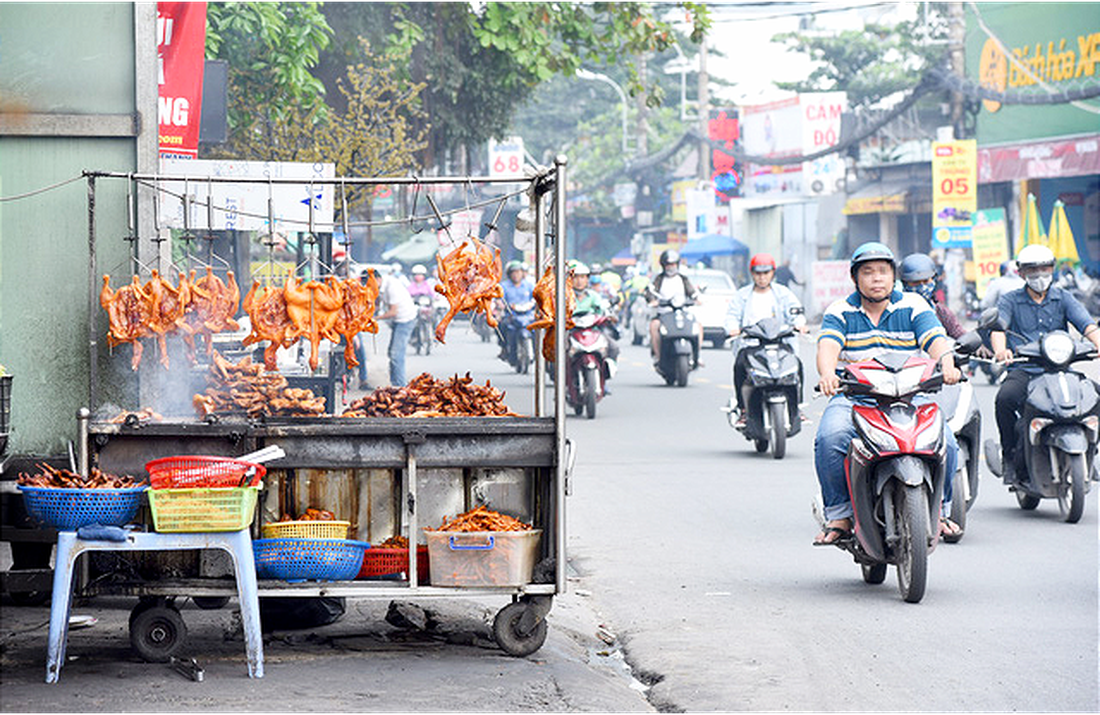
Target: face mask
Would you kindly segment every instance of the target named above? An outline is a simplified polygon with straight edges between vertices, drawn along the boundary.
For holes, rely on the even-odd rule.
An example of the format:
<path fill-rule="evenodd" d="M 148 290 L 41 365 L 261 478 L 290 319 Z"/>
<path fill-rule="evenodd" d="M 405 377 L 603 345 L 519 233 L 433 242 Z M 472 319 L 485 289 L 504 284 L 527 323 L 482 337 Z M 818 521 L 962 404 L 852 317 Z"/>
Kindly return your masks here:
<path fill-rule="evenodd" d="M 905 289 L 908 292 L 912 292 L 918 294 L 931 304 L 934 301 L 935 283 L 923 283 L 915 286 L 906 286 Z"/>
<path fill-rule="evenodd" d="M 1042 274 L 1027 277 L 1026 280 L 1027 285 L 1035 292 L 1041 294 L 1046 292 L 1051 285 L 1053 277 L 1051 274 Z"/>
<path fill-rule="evenodd" d="M 664 271 L 665 275 L 670 277 L 674 276 L 678 274 L 678 266 L 674 264 L 670 264 L 665 266 Z"/>

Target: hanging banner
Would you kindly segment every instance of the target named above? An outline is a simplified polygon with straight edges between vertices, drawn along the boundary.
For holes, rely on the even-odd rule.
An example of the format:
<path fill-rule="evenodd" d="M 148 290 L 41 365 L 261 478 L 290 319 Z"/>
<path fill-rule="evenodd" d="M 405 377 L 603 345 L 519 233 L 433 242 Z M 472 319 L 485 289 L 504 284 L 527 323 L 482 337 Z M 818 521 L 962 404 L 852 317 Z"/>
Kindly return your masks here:
<path fill-rule="evenodd" d="M 976 294 L 980 298 L 984 297 L 989 281 L 998 276 L 1000 265 L 1009 258 L 1005 215 L 1003 207 L 976 211 L 973 228 L 973 251 L 974 255 Z"/>
<path fill-rule="evenodd" d="M 959 140 L 946 142 L 934 142 L 932 147 L 933 209 L 933 248 L 970 247 L 971 231 L 974 214 L 977 210 L 977 140 Z"/>
<path fill-rule="evenodd" d="M 158 48 L 158 101 L 159 149 L 161 158 L 197 158 L 201 113 L 205 46 L 206 2 L 158 2 L 157 30 Z"/>

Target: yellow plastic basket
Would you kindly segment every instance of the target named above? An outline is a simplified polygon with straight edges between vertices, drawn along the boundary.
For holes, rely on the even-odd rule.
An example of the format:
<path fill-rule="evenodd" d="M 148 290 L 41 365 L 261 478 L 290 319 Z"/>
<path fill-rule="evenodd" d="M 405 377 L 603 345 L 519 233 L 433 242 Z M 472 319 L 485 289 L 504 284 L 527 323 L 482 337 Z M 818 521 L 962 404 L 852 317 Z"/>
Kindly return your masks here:
<path fill-rule="evenodd" d="M 301 538 L 324 539 L 346 539 L 350 526 L 350 522 L 346 521 L 312 520 L 290 521 L 265 523 L 262 528 L 263 538 Z"/>
<path fill-rule="evenodd" d="M 193 533 L 238 531 L 249 527 L 252 521 L 261 485 L 241 488 L 205 488 L 148 490 L 150 508 L 153 516 L 155 531 L 163 533 Z"/>

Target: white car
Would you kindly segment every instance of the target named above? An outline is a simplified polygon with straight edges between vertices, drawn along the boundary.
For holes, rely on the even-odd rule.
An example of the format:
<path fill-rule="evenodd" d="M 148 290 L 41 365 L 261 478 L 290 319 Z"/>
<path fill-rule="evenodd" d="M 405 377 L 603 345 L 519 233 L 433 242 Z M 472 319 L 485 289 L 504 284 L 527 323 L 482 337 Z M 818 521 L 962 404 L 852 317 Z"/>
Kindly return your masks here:
<path fill-rule="evenodd" d="M 729 304 L 736 292 L 737 287 L 730 275 L 722 270 L 699 268 L 690 268 L 681 271 L 700 292 L 698 304 L 692 308 L 696 318 L 702 324 L 704 340 L 712 343 L 715 348 L 722 348 L 728 338 L 724 323 Z"/>

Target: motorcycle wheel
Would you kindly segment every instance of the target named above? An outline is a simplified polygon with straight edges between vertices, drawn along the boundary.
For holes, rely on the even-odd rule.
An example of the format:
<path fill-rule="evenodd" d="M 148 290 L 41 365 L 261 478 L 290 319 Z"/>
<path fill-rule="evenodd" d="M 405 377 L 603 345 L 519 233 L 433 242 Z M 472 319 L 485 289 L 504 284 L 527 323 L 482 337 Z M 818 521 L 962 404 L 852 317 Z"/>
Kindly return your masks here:
<path fill-rule="evenodd" d="M 779 402 L 769 404 L 770 418 L 772 429 L 772 438 L 771 442 L 774 459 L 779 460 L 785 456 L 786 442 L 786 433 L 785 422 L 786 404 Z"/>
<path fill-rule="evenodd" d="M 421 342 L 424 347 L 424 355 L 431 355 L 432 335 L 432 329 L 430 323 L 424 321 L 421 325 Z"/>
<path fill-rule="evenodd" d="M 945 542 L 954 543 L 960 541 L 965 533 L 967 511 L 969 507 L 970 497 L 969 471 L 967 465 L 969 458 L 969 449 L 965 441 L 960 441 L 958 452 L 958 468 L 954 476 L 952 500 L 949 517 L 964 532 L 957 537 L 945 537 Z"/>
<path fill-rule="evenodd" d="M 1020 508 L 1025 511 L 1030 511 L 1036 509 L 1040 502 L 1040 498 L 1018 490 L 1016 494 L 1017 501 Z"/>
<path fill-rule="evenodd" d="M 587 419 L 594 419 L 596 415 L 596 405 L 599 386 L 599 381 L 598 368 L 594 367 L 588 367 L 585 372 L 584 405 Z"/>
<path fill-rule="evenodd" d="M 887 563 L 872 564 L 874 565 L 861 564 L 862 575 L 865 583 L 873 585 L 882 584 L 885 580 L 887 572 Z"/>
<path fill-rule="evenodd" d="M 767 451 L 769 444 L 768 439 L 755 439 L 754 442 L 754 446 L 757 453 L 763 453 Z"/>
<path fill-rule="evenodd" d="M 515 369 L 518 374 L 527 374 L 528 371 L 530 358 L 528 350 L 528 342 L 522 335 L 517 339 L 516 350 L 516 358 Z"/>
<path fill-rule="evenodd" d="M 1085 490 L 1087 475 L 1085 456 L 1078 454 L 1069 457 L 1069 468 L 1064 470 L 1064 480 L 1068 477 L 1069 484 L 1063 487 L 1062 494 L 1059 498 L 1059 505 L 1065 523 L 1077 523 L 1083 514 L 1085 503 Z"/>
<path fill-rule="evenodd" d="M 679 387 L 683 387 L 687 385 L 688 378 L 688 374 L 690 370 L 690 361 L 688 355 L 678 355 L 676 360 L 675 371 L 675 384 Z"/>
<path fill-rule="evenodd" d="M 928 538 L 928 498 L 923 488 L 919 486 L 901 486 L 895 497 L 898 540 L 897 571 L 899 591 L 903 599 L 909 603 L 918 603 L 924 595 L 927 574 Z"/>

